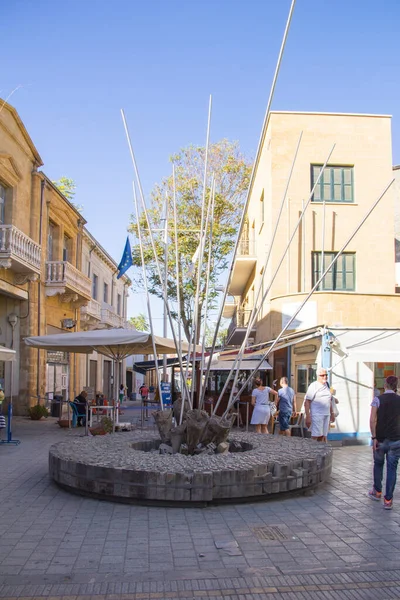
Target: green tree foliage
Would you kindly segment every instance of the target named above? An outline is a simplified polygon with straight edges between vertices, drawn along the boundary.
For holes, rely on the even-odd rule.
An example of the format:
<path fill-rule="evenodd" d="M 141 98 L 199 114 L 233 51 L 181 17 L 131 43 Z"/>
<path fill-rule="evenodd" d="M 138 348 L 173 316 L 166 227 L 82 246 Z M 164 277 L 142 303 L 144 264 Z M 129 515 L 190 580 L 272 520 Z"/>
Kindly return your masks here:
<path fill-rule="evenodd" d="M 75 195 L 76 189 L 76 184 L 74 180 L 63 176 L 59 179 L 53 182 L 53 183 L 69 201 L 72 201 Z"/>
<path fill-rule="evenodd" d="M 142 313 L 138 315 L 130 318 L 129 321 L 138 331 L 148 332 L 150 329 L 146 316 Z"/>
<path fill-rule="evenodd" d="M 83 206 L 79 204 L 74 203 L 73 200 L 76 190 L 76 184 L 74 180 L 63 176 L 60 179 L 52 182 L 69 201 L 71 202 L 78 212 L 83 212 Z"/>
<path fill-rule="evenodd" d="M 177 233 L 180 292 L 180 315 L 176 311 L 177 301 L 175 243 L 173 212 L 173 184 L 172 175 L 153 187 L 150 206 L 148 210 L 153 230 L 163 227 L 163 216 L 166 198 L 168 199 L 168 231 L 169 243 L 168 247 L 167 284 L 169 303 L 174 302 L 175 310 L 171 311 L 175 320 L 181 323 L 186 338 L 190 340 L 199 261 L 193 264 L 192 259 L 200 242 L 201 213 L 202 209 L 205 147 L 189 146 L 170 158 L 175 165 L 178 231 Z M 225 139 L 209 146 L 208 175 L 206 194 L 206 204 L 210 197 L 211 174 L 214 174 L 216 183 L 215 207 L 213 227 L 213 240 L 210 267 L 210 278 L 211 290 L 217 284 L 219 275 L 228 267 L 228 258 L 232 251 L 236 237 L 251 172 L 251 165 L 241 153 L 237 142 L 230 142 Z M 162 290 L 149 238 L 145 215 L 141 214 L 139 224 L 141 229 L 148 284 L 150 293 L 162 298 Z M 197 329 L 199 335 L 201 315 L 205 299 L 206 275 L 208 256 L 208 240 L 207 240 L 200 278 L 199 317 Z M 154 233 L 161 274 L 165 273 L 163 232 Z M 138 242 L 132 249 L 134 265 L 141 266 L 140 248 Z M 217 293 L 213 291 L 210 295 L 210 308 L 214 306 Z M 137 224 L 132 217 L 131 231 L 137 234 Z M 141 275 L 138 274 L 135 281 L 138 286 L 141 282 Z"/>
<path fill-rule="evenodd" d="M 223 347 L 228 331 L 228 327 L 224 326 L 220 326 L 217 336 L 216 343 L 216 347 Z M 215 333 L 215 327 L 211 327 L 207 324 L 206 329 L 205 341 L 206 347 L 211 347 L 212 345 Z"/>

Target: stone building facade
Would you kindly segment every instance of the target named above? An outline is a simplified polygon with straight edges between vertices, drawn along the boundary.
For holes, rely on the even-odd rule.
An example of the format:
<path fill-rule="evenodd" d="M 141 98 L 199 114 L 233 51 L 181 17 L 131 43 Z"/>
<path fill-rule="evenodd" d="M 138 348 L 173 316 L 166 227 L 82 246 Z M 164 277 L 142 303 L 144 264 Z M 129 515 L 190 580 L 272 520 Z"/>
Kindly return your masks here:
<path fill-rule="evenodd" d="M 16 110 L 9 104 L 1 101 L 0 120 L 0 344 L 16 350 L 16 361 L 14 365 L 12 383 L 10 363 L 0 363 L 0 384 L 8 398 L 12 389 L 15 414 L 26 414 L 29 407 L 39 402 L 50 404 L 55 395 L 61 395 L 64 400 L 73 399 L 86 381 L 85 364 L 78 355 L 59 352 L 48 352 L 27 347 L 23 340 L 27 336 L 76 331 L 95 323 L 106 326 L 121 326 L 126 320 L 126 295 L 128 281 L 126 277 L 117 283 L 113 280 L 116 264 L 85 229 L 86 220 L 39 168 L 44 164 Z M 96 306 L 100 317 L 93 316 L 93 274 L 97 270 L 96 261 L 103 265 L 100 280 L 105 283 L 104 268 L 110 287 L 110 302 Z M 93 261 L 93 272 L 89 268 Z"/>
<path fill-rule="evenodd" d="M 131 282 L 126 275 L 117 280 L 117 263 L 85 228 L 83 232 L 82 257 L 82 268 L 91 282 L 91 297 L 89 303 L 80 310 L 80 324 L 82 330 L 105 328 L 134 328 L 127 320 L 127 302 L 129 286 Z M 93 354 L 80 357 L 80 388 L 90 388 L 91 393 L 101 392 L 107 398 L 112 397 L 113 365 L 111 359 L 95 352 Z M 121 372 L 119 376 L 119 381 L 126 385 L 126 360 L 121 362 Z"/>

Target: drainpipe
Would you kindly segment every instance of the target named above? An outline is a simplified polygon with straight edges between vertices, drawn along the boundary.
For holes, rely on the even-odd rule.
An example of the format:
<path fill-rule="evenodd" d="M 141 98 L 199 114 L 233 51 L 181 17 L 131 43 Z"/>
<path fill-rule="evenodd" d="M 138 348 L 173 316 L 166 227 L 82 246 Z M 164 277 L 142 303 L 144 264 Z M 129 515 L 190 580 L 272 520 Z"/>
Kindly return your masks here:
<path fill-rule="evenodd" d="M 42 249 L 43 235 L 43 212 L 44 198 L 45 180 L 41 178 L 40 203 L 40 210 L 39 233 L 39 244 Z M 41 278 L 39 277 L 37 284 L 38 301 L 37 304 L 37 317 L 38 321 L 37 330 L 37 335 L 40 336 L 41 332 L 41 290 Z M 40 404 L 40 350 L 38 347 L 37 354 L 37 403 Z"/>

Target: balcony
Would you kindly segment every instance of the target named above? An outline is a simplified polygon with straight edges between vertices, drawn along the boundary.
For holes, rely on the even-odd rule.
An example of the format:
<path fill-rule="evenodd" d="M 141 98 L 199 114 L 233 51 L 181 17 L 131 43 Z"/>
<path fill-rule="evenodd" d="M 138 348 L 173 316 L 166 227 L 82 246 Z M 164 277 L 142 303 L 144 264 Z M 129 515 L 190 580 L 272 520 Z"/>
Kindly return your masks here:
<path fill-rule="evenodd" d="M 226 345 L 232 345 L 236 346 L 241 344 L 245 337 L 252 310 L 250 309 L 237 309 L 228 328 L 226 339 Z M 255 336 L 256 330 L 255 323 L 251 330 L 250 334 L 251 338 Z"/>
<path fill-rule="evenodd" d="M 120 328 L 125 326 L 125 323 L 122 317 L 116 313 L 113 309 L 109 308 L 102 308 L 101 311 L 101 322 L 107 326 L 113 328 Z"/>
<path fill-rule="evenodd" d="M 39 245 L 13 225 L 0 225 L 0 267 L 13 270 L 14 272 L 32 280 L 36 278 L 40 273 L 41 265 L 41 249 Z"/>
<path fill-rule="evenodd" d="M 101 307 L 100 303 L 93 299 L 92 298 L 86 306 L 82 306 L 80 312 L 82 324 L 89 327 L 92 326 L 96 326 L 100 323 L 101 319 Z"/>
<path fill-rule="evenodd" d="M 257 262 L 255 239 L 242 239 L 239 243 L 235 259 L 231 280 L 229 287 L 229 293 L 234 296 L 238 296 L 242 295 L 251 274 Z"/>
<path fill-rule="evenodd" d="M 62 295 L 65 301 L 69 301 L 76 302 L 82 305 L 88 303 L 91 299 L 91 280 L 67 261 L 46 261 L 46 296 Z"/>

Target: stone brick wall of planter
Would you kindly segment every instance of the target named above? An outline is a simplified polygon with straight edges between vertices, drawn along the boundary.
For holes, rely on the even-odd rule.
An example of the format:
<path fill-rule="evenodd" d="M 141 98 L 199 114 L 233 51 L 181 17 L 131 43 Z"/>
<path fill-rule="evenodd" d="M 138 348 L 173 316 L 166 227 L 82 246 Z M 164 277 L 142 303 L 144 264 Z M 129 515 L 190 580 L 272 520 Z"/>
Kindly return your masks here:
<path fill-rule="evenodd" d="M 242 499 L 251 500 L 293 491 L 298 492 L 317 485 L 329 478 L 332 467 L 332 449 L 329 445 L 306 439 L 248 433 L 232 433 L 229 438 L 230 443 L 236 441 L 252 448 L 244 452 L 232 452 L 225 454 L 186 456 L 179 454 L 169 455 L 150 452 L 161 444 L 158 435 L 145 432 L 126 432 L 107 436 L 71 438 L 67 441 L 51 446 L 49 454 L 49 475 L 60 485 L 76 493 L 117 501 L 171 504 L 182 503 L 190 505 Z"/>

